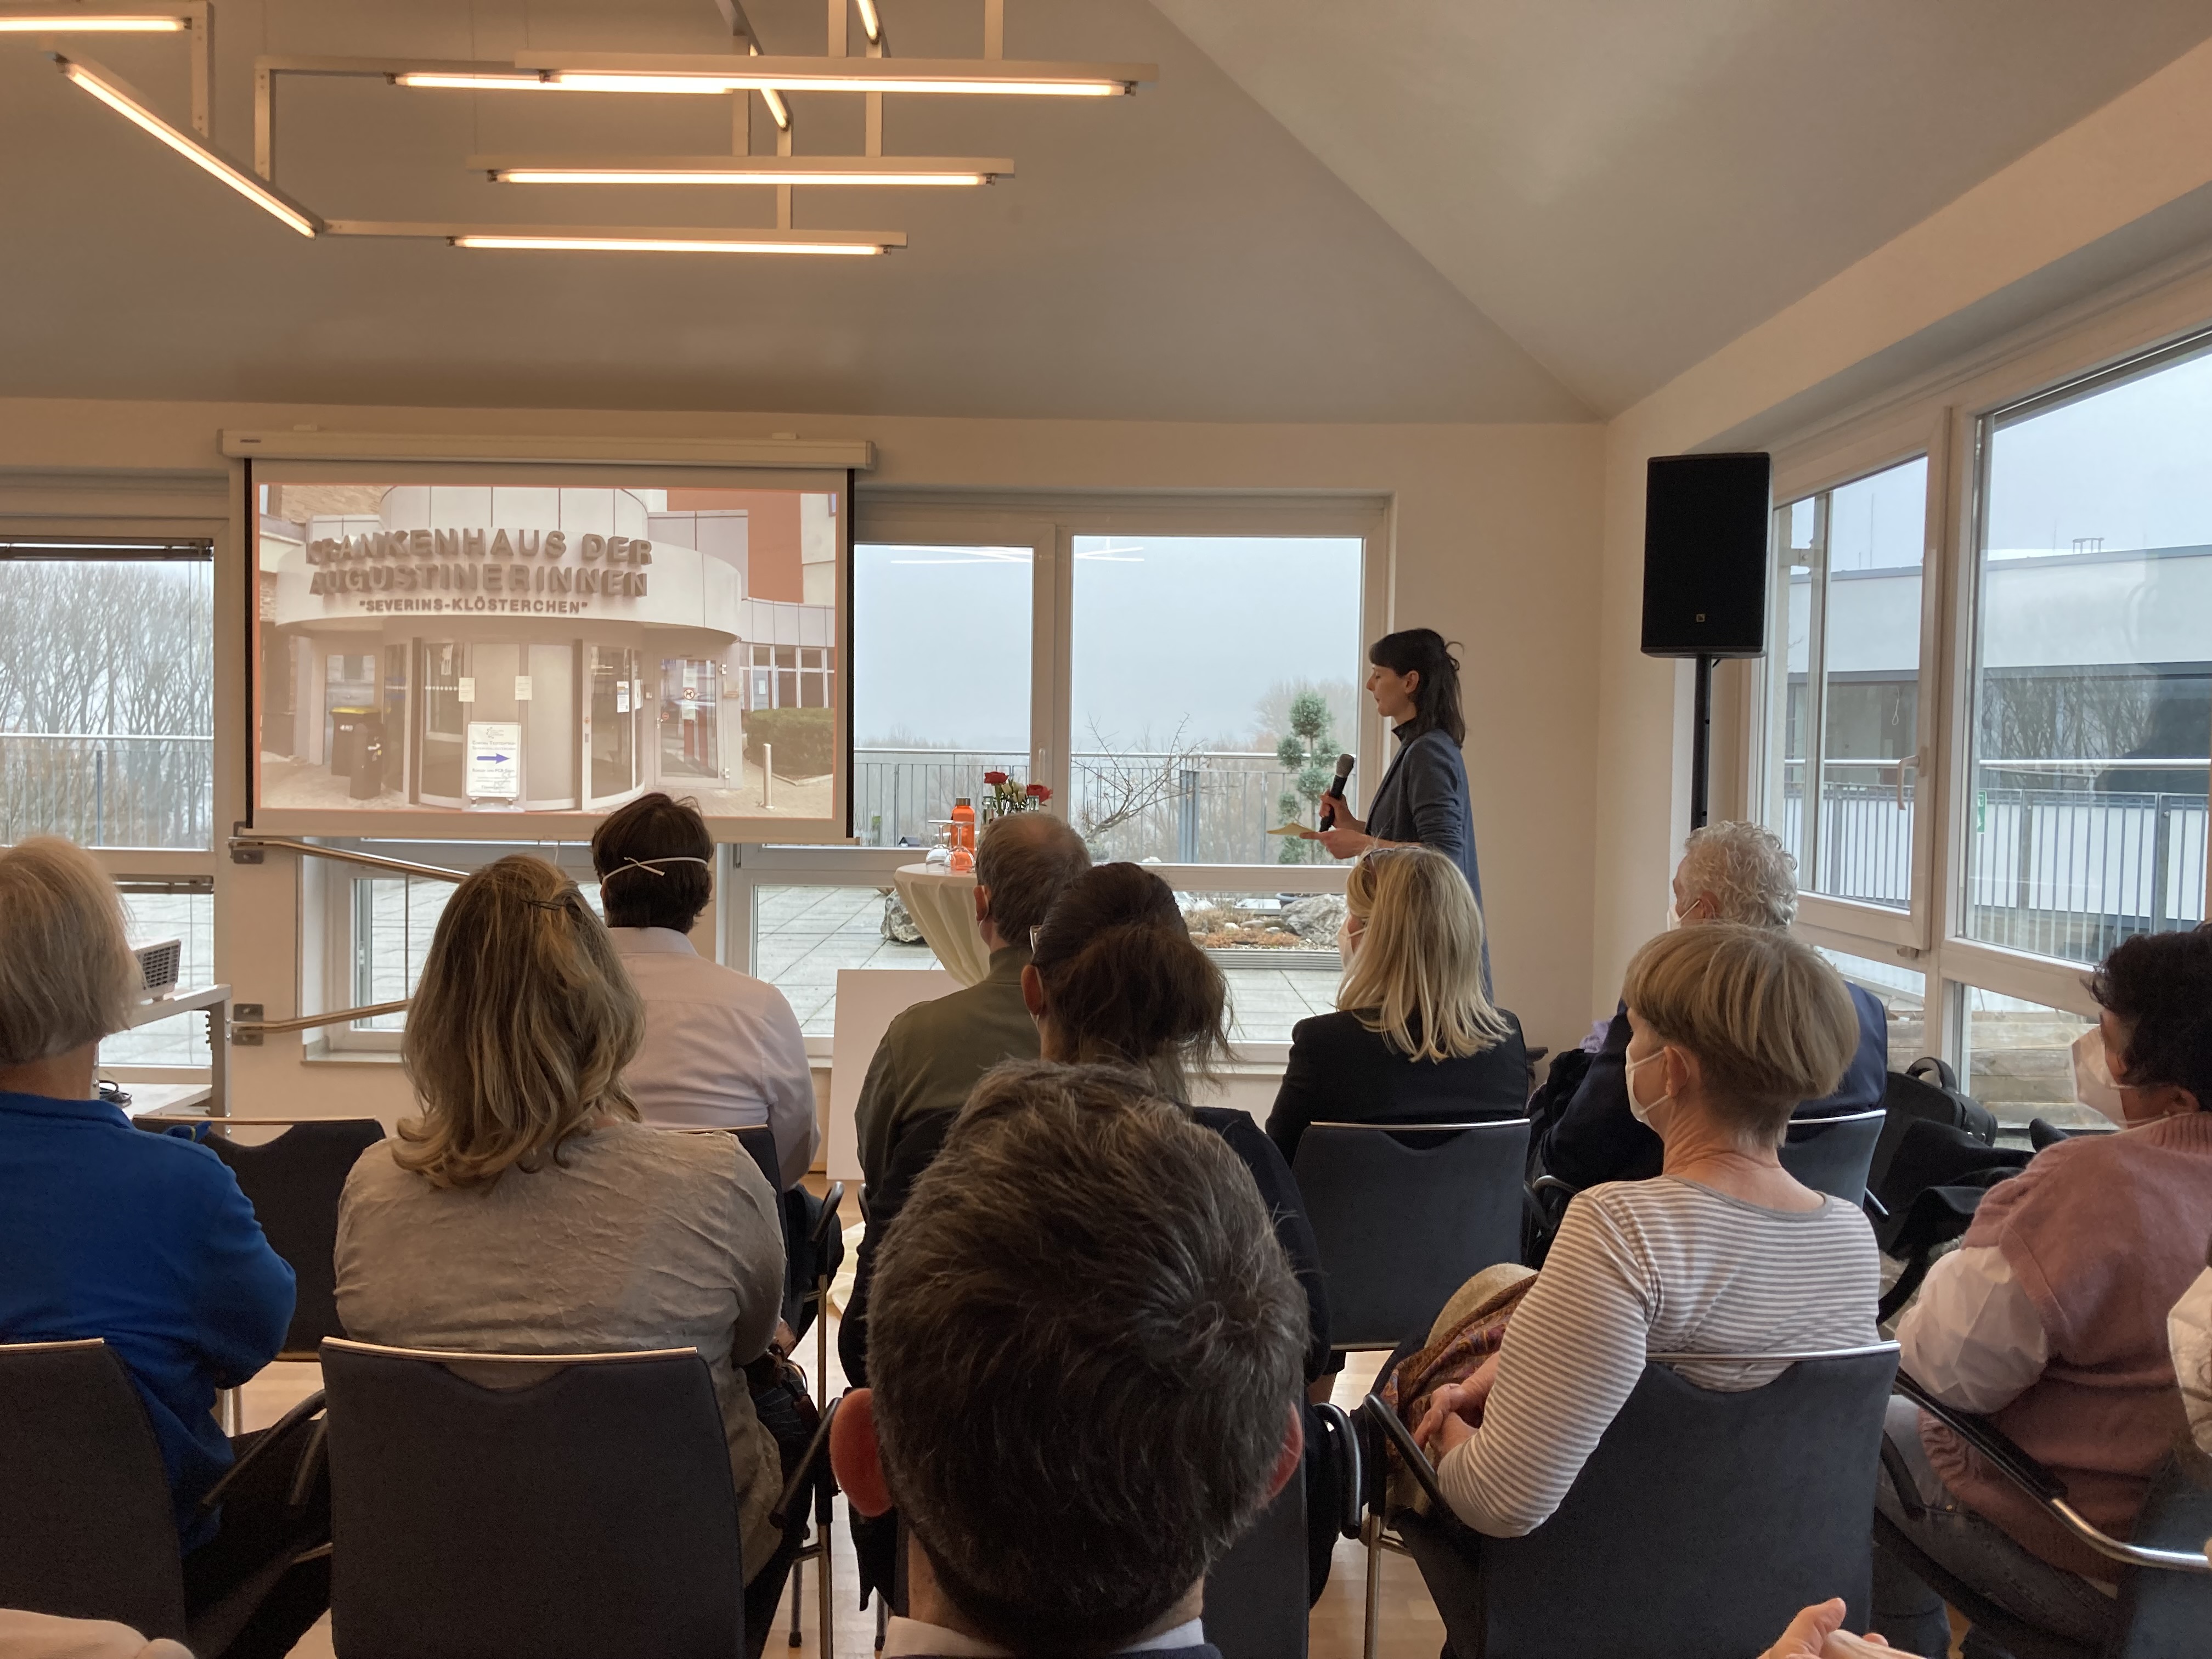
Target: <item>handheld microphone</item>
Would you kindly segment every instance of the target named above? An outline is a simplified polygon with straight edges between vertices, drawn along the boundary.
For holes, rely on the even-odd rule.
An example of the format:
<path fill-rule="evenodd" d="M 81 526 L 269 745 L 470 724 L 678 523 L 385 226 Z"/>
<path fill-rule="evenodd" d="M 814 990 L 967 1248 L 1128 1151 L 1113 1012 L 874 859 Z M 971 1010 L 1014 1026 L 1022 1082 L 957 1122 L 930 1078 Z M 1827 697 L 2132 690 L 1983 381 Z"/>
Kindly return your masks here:
<path fill-rule="evenodd" d="M 1349 753 L 1340 753 L 1336 762 L 1334 780 L 1324 793 L 1319 809 L 1320 826 L 1323 830 L 1333 827 L 1334 819 L 1334 802 L 1342 802 L 1345 799 L 1345 787 L 1355 766 L 1355 757 Z"/>

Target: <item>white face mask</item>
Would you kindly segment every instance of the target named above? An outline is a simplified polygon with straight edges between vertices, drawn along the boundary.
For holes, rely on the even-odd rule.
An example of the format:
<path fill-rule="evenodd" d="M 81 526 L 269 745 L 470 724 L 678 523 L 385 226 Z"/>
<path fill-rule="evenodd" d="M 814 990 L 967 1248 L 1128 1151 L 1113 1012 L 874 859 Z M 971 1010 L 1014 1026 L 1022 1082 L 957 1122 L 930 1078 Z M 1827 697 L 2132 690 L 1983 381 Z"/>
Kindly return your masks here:
<path fill-rule="evenodd" d="M 1342 961 L 1348 966 L 1356 953 L 1364 933 L 1364 928 L 1355 925 L 1353 919 L 1349 915 L 1340 922 L 1336 935 L 1336 945 Z"/>
<path fill-rule="evenodd" d="M 1664 929 L 1670 933 L 1678 929 L 1682 924 L 1683 920 L 1674 897 L 1670 895 L 1665 918 Z"/>
<path fill-rule="evenodd" d="M 2124 1128 L 2128 1126 L 2119 1089 L 2111 1074 L 2102 1028 L 2094 1025 L 2075 1038 L 2070 1048 L 2075 1099 L 2103 1114 Z"/>
<path fill-rule="evenodd" d="M 2194 1438 L 2200 1448 L 2212 1454 L 2212 1268 L 2209 1268 L 2197 1278 L 2169 1315 L 2168 1329 L 2172 1355 Z"/>
<path fill-rule="evenodd" d="M 1632 1114 L 1639 1123 L 1650 1125 L 1651 1113 L 1671 1102 L 1671 1091 L 1665 1092 L 1656 1101 L 1645 1105 L 1638 1099 L 1635 1083 L 1635 1073 L 1642 1067 L 1663 1056 L 1665 1050 L 1662 1048 L 1639 1060 L 1627 1061 L 1625 1073 L 1628 1106 Z"/>

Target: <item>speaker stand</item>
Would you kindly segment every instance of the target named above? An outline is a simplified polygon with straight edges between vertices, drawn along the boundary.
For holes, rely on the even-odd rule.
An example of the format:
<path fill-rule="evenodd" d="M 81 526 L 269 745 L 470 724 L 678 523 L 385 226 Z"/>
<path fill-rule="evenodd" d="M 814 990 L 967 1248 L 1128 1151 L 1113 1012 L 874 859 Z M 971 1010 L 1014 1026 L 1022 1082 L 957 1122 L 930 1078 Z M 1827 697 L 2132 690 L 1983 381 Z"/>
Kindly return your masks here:
<path fill-rule="evenodd" d="M 1711 754 L 1711 722 L 1714 656 L 1701 653 L 1695 657 L 1690 825 L 1692 831 L 1705 827 L 1708 821 Z"/>

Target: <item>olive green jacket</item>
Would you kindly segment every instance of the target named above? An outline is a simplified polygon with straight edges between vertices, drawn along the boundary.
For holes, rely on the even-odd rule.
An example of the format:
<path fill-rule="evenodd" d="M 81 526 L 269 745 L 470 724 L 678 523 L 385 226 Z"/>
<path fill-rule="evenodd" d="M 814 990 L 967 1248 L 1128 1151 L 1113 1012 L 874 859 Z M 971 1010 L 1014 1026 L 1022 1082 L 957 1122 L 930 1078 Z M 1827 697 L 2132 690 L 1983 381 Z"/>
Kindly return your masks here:
<path fill-rule="evenodd" d="M 870 1064 L 856 1107 L 856 1124 L 864 1180 L 880 1182 L 896 1139 L 912 1121 L 930 1112 L 957 1110 L 983 1073 L 1005 1060 L 1037 1058 L 1040 1040 L 1020 991 L 1021 971 L 1030 957 L 1026 948 L 1010 946 L 993 951 L 987 977 L 972 986 L 908 1008 L 893 1018 Z"/>

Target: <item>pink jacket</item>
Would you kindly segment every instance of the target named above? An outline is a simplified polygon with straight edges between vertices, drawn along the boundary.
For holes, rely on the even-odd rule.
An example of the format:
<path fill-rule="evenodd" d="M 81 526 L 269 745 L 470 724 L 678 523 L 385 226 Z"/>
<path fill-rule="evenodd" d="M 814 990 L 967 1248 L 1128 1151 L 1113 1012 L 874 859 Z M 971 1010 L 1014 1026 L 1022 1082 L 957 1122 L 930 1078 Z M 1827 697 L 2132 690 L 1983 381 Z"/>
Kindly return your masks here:
<path fill-rule="evenodd" d="M 1999 1249 L 2033 1304 L 2048 1339 L 2049 1358 L 2043 1376 L 1990 1421 L 2066 1482 L 2070 1500 L 2087 1518 L 2118 1538 L 2130 1536 L 2150 1477 L 2188 1434 L 2167 1342 L 2166 1316 L 2200 1269 L 2203 1240 L 2212 1231 L 2212 1112 L 2193 1112 L 2114 1135 L 2075 1139 L 2049 1148 L 1984 1198 L 1963 1243 Z M 2045 1560 L 2081 1575 L 2109 1580 L 2117 1570 L 2047 1519 L 2035 1504 L 1932 1419 L 1923 1417 L 1923 1440 L 1933 1464 L 1953 1492 Z"/>

